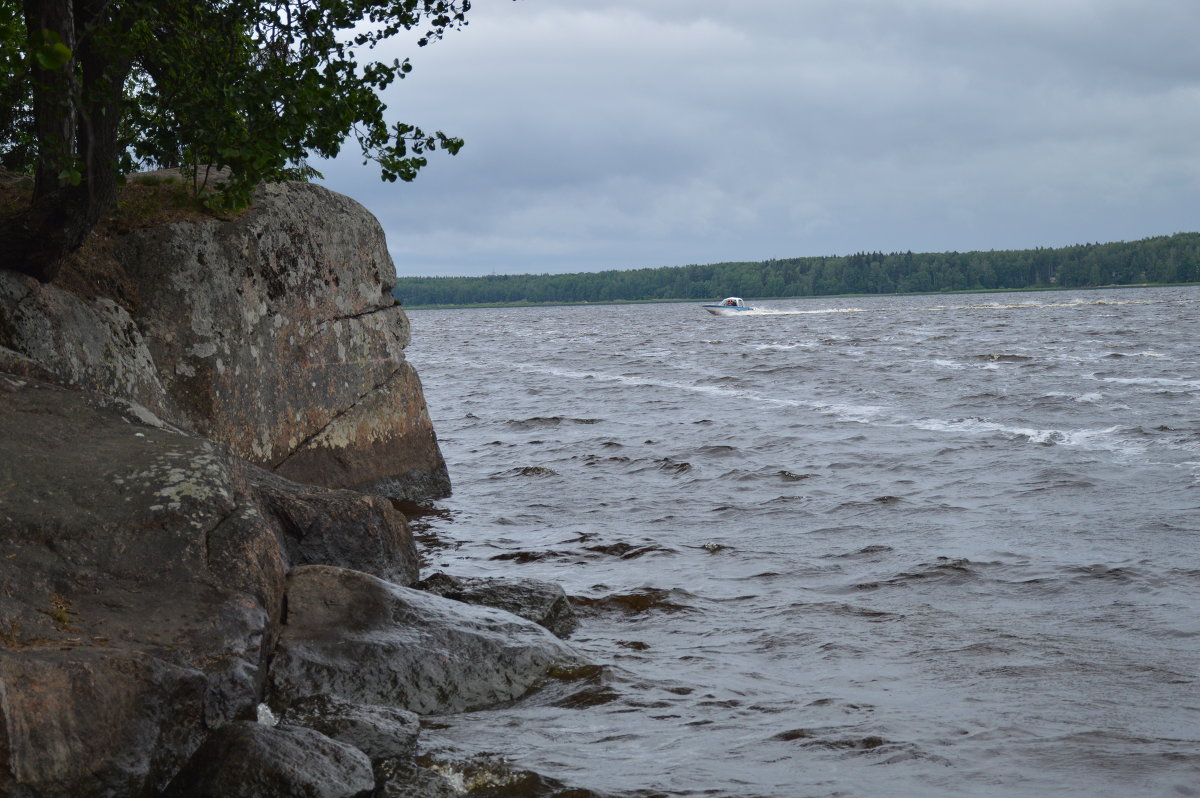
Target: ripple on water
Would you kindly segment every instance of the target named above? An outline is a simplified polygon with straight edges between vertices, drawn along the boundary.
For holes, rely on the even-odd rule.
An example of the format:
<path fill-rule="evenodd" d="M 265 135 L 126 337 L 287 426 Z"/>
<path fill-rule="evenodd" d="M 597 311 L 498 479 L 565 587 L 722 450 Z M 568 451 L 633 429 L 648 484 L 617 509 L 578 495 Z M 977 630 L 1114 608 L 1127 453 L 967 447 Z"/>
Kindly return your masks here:
<path fill-rule="evenodd" d="M 442 515 L 417 520 L 425 552 L 472 574 L 529 576 L 564 583 L 583 621 L 573 643 L 606 669 L 575 680 L 553 680 L 543 695 L 498 710 L 442 720 L 426 744 L 474 753 L 493 751 L 569 785 L 617 797 L 710 795 L 718 798 L 1028 796 L 1083 798 L 1198 794 L 1200 741 L 1195 730 L 1200 562 L 1195 490 L 1200 461 L 1200 377 L 1193 366 L 1197 287 L 1022 297 L 890 297 L 768 303 L 782 312 L 749 319 L 706 319 L 684 306 L 414 312 L 410 359 L 419 369 L 455 487 Z M 498 367 L 520 379 L 497 403 Z"/>

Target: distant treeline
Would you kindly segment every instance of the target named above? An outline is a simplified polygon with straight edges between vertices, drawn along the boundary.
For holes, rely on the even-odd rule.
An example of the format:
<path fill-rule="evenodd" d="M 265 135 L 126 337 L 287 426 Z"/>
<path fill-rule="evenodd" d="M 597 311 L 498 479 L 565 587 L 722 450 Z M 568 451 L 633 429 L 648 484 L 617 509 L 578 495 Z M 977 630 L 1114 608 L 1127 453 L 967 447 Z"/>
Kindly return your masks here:
<path fill-rule="evenodd" d="M 844 256 L 813 257 L 566 274 L 498 275 L 479 277 L 399 277 L 393 293 L 407 306 L 679 300 L 711 299 L 735 294 L 748 298 L 780 298 L 846 294 L 922 293 L 943 291 L 1105 286 L 1130 284 L 1200 282 L 1200 233 L 1183 233 L 1128 242 L 1078 245 L 1054 249 L 928 253 L 860 253 Z"/>

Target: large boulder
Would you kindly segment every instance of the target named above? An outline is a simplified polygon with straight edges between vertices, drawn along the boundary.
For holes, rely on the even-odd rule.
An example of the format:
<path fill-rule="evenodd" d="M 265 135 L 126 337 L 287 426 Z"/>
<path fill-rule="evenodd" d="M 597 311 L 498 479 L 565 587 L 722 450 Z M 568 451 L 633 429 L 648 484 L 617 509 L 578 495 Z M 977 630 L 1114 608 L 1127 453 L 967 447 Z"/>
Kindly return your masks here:
<path fill-rule="evenodd" d="M 457 712 L 477 709 L 516 699 L 530 690 L 555 667 L 580 664 L 580 655 L 541 626 L 500 610 L 470 605 L 388 583 L 363 573 L 327 566 L 305 566 L 294 569 L 288 576 L 286 623 L 271 664 L 271 702 L 281 708 L 308 696 L 328 694 L 353 702 L 400 707 L 421 714 Z"/>
<path fill-rule="evenodd" d="M 366 209 L 349 198 L 308 183 L 280 183 L 259 188 L 252 208 L 234 221 L 192 220 L 133 231 L 123 238 L 118 255 L 141 300 L 138 322 L 159 370 L 164 387 L 186 425 L 215 440 L 229 444 L 236 453 L 296 481 L 379 493 L 402 500 L 447 494 L 449 481 L 415 371 L 403 356 L 410 335 L 407 316 L 391 294 L 395 271 L 379 223 Z"/>
<path fill-rule="evenodd" d="M 397 584 L 408 585 L 418 579 L 419 563 L 414 541 L 404 518 L 386 498 L 347 490 L 333 490 L 297 484 L 267 472 L 253 469 L 252 478 L 263 508 L 279 526 L 286 559 L 289 565 L 328 564 L 365 572 Z"/>
<path fill-rule="evenodd" d="M 227 445 L 241 457 L 298 482 L 369 492 L 399 500 L 421 500 L 448 494 L 450 484 L 416 372 L 403 355 L 410 336 L 407 315 L 390 293 L 395 273 L 379 223 L 365 208 L 346 197 L 309 183 L 280 183 L 259 188 L 252 208 L 231 221 L 196 215 L 166 224 L 110 232 L 109 249 L 122 286 L 137 301 L 132 314 L 109 298 L 83 298 L 10 271 L 0 271 L 0 370 L 92 389 L 141 404 L 168 421 Z"/>
<path fill-rule="evenodd" d="M 260 513 L 241 462 L 208 441 L 170 428 L 142 408 L 93 394 L 0 374 L 0 478 L 3 555 L 0 559 L 0 756 L 0 795 L 136 795 L 162 786 L 203 739 L 207 730 L 254 708 L 280 614 L 284 569 L 276 532 Z"/>

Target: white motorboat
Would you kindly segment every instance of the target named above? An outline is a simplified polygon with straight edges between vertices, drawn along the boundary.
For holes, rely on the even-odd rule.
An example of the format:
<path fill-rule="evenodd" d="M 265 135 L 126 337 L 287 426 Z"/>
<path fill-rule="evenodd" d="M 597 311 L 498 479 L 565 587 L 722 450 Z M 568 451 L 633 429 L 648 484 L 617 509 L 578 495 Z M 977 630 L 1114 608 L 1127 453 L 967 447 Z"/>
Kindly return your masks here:
<path fill-rule="evenodd" d="M 718 303 L 712 304 L 705 304 L 700 306 L 713 315 L 736 315 L 740 313 L 755 310 L 755 308 L 746 305 L 743 299 L 739 297 L 727 297 Z"/>

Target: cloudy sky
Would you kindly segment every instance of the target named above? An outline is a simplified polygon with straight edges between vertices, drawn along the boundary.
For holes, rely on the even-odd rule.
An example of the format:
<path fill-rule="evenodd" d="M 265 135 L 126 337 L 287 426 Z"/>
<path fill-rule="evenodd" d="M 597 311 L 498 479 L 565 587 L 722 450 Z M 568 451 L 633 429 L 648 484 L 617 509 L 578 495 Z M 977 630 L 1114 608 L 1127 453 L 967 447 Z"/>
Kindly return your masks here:
<path fill-rule="evenodd" d="M 469 26 L 424 49 L 398 44 L 384 56 L 412 57 L 415 70 L 385 96 L 394 118 L 463 137 L 468 144 L 456 158 L 438 153 L 413 184 L 380 183 L 377 168 L 351 153 L 317 165 L 327 186 L 358 199 L 381 220 L 400 275 L 465 275 L 591 271 L 858 252 L 1003 249 L 1123 240 L 1200 229 L 1200 0 L 474 0 Z"/>

